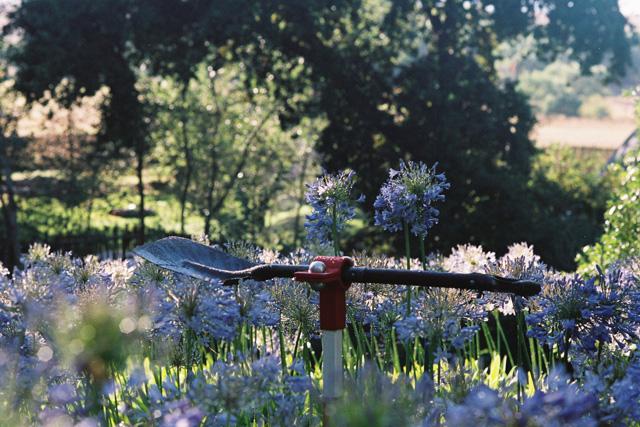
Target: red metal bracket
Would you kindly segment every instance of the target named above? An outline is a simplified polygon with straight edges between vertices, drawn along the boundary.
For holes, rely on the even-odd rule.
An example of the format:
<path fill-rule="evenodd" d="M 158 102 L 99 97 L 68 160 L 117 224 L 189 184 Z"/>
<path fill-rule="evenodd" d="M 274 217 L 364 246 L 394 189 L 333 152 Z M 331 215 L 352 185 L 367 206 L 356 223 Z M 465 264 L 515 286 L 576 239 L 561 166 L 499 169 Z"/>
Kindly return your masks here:
<path fill-rule="evenodd" d="M 294 275 L 295 280 L 304 282 L 315 283 L 323 283 L 325 286 L 319 291 L 320 295 L 320 330 L 340 330 L 346 328 L 346 290 L 350 287 L 350 283 L 344 282 L 342 276 L 343 270 L 354 265 L 353 259 L 349 257 L 336 257 L 318 256 L 313 261 L 319 261 L 325 264 L 326 268 L 324 272 L 314 272 L 308 271 L 296 272 Z"/>

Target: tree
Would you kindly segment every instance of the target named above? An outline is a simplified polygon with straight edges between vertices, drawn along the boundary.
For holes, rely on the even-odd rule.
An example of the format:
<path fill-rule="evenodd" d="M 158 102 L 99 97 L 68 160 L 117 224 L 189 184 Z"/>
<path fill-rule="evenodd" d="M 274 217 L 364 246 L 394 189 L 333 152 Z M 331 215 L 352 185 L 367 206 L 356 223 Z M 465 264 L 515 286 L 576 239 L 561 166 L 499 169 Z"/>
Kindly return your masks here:
<path fill-rule="evenodd" d="M 218 237 L 222 234 L 236 239 L 251 236 L 253 241 L 261 231 L 264 217 L 292 164 L 290 153 L 293 149 L 292 132 L 282 131 L 277 113 L 280 104 L 261 86 L 250 87 L 245 84 L 246 74 L 241 64 L 230 62 L 216 68 L 208 61 L 199 65 L 187 85 L 173 77 L 148 76 L 142 84 L 145 101 L 154 113 L 150 127 L 151 137 L 157 147 L 154 154 L 163 166 L 174 172 L 176 178 L 173 186 L 181 205 L 181 227 L 184 231 L 185 214 L 188 205 L 202 216 L 205 234 Z M 224 215 L 225 221 L 218 221 Z"/>
<path fill-rule="evenodd" d="M 6 68 L 2 67 L 0 86 L 0 93 L 2 101 L 0 108 L 0 208 L 2 212 L 2 227 L 4 234 L 4 248 L 6 252 L 4 261 L 10 272 L 17 266 L 21 266 L 20 259 L 20 245 L 18 221 L 18 207 L 16 189 L 12 177 L 14 172 L 25 166 L 24 150 L 27 144 L 25 139 L 18 137 L 16 127 L 19 116 L 24 113 L 24 100 L 13 89 L 14 82 L 6 77 Z"/>
<path fill-rule="evenodd" d="M 104 87 L 108 88 L 108 95 L 102 105 L 102 124 L 95 150 L 113 156 L 133 152 L 138 183 L 139 205 L 139 242 L 144 241 L 144 224 L 145 204 L 143 175 L 145 156 L 149 148 L 147 144 L 144 113 L 136 85 L 137 77 L 131 44 L 131 19 L 132 2 L 125 0 L 100 0 L 96 1 L 68 0 L 61 2 L 54 0 L 24 0 L 17 9 L 9 14 L 10 21 L 4 33 L 18 33 L 20 39 L 10 58 L 17 65 L 16 88 L 31 101 L 40 99 L 48 92 L 54 94 L 63 105 L 68 106 L 82 96 L 94 94 Z M 63 91 L 53 91 L 63 79 L 69 81 Z"/>
<path fill-rule="evenodd" d="M 604 269 L 615 263 L 627 261 L 631 259 L 640 260 L 640 200 L 640 152 L 635 150 L 626 156 L 620 164 L 612 164 L 609 168 L 609 172 L 615 181 L 614 191 L 607 203 L 607 210 L 605 214 L 604 232 L 598 241 L 589 246 L 585 246 L 577 258 L 580 266 L 587 274 L 595 274 L 595 267 L 599 266 Z M 640 114 L 640 102 L 637 110 Z"/>
<path fill-rule="evenodd" d="M 620 77 L 629 63 L 629 38 L 626 32 L 627 20 L 620 14 L 616 0 L 575 2 L 553 1 L 512 1 L 474 2 L 450 1 L 337 2 L 330 8 L 303 7 L 293 2 L 277 2 L 277 13 L 262 7 L 259 20 L 267 45 L 290 56 L 301 56 L 312 73 L 318 108 L 326 114 L 329 123 L 317 147 L 327 168 L 332 171 L 349 166 L 367 177 L 362 182 L 370 201 L 386 177 L 386 170 L 402 158 L 439 162 L 453 183 L 442 211 L 442 225 L 434 230 L 432 249 L 446 250 L 456 243 L 471 241 L 495 250 L 502 250 L 512 241 L 533 240 L 542 256 L 552 255 L 550 242 L 538 239 L 538 235 L 555 236 L 539 226 L 549 213 L 543 204 L 555 204 L 554 200 L 535 201 L 528 187 L 531 159 L 535 151 L 528 135 L 534 121 L 525 97 L 516 90 L 513 83 L 500 81 L 494 68 L 496 43 L 527 34 L 535 35 L 542 59 L 550 60 L 568 50 L 586 74 L 594 64 L 606 63 L 610 78 Z M 569 251 L 564 257 L 553 257 L 548 261 L 566 266 L 573 256 Z M 575 252 L 581 243 L 573 242 L 569 244 Z M 545 13 L 547 22 L 535 16 Z"/>
<path fill-rule="evenodd" d="M 495 69 L 497 43 L 533 34 L 540 59 L 549 60 L 567 52 L 587 74 L 595 64 L 606 63 L 611 80 L 621 76 L 630 62 L 628 25 L 615 0 L 518 0 L 443 0 L 336 0 L 330 3 L 320 0 L 211 0 L 207 1 L 151 0 L 81 1 L 25 0 L 11 18 L 11 28 L 23 30 L 22 50 L 15 57 L 26 92 L 42 93 L 40 82 L 50 83 L 68 75 L 74 78 L 74 87 L 95 91 L 103 83 L 111 88 L 111 100 L 105 112 L 106 131 L 136 149 L 142 195 L 141 167 L 144 150 L 144 129 L 132 65 L 146 65 L 151 75 L 172 76 L 185 83 L 214 52 L 214 70 L 229 60 L 246 66 L 244 83 L 255 88 L 258 81 L 268 82 L 268 91 L 281 103 L 276 112 L 282 129 L 293 127 L 303 118 L 323 116 L 328 121 L 317 146 L 323 164 L 330 172 L 348 166 L 367 177 L 360 183 L 371 201 L 389 169 L 400 158 L 439 162 L 452 181 L 452 189 L 442 214 L 443 223 L 433 231 L 432 249 L 447 249 L 457 243 L 471 241 L 498 251 L 513 241 L 540 235 L 537 223 L 547 213 L 533 202 L 527 186 L 534 147 L 528 137 L 534 119 L 526 98 L 509 82 L 500 81 Z M 227 178 L 219 200 L 227 200 L 233 178 Z M 536 248 L 546 256 L 544 240 Z"/>

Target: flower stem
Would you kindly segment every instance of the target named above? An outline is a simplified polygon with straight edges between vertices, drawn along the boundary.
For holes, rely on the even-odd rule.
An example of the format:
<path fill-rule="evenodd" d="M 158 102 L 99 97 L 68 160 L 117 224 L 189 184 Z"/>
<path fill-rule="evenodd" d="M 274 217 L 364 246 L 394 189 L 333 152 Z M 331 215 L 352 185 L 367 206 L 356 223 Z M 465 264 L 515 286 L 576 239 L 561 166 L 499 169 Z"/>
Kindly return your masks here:
<path fill-rule="evenodd" d="M 337 212 L 335 204 L 332 208 L 332 232 L 334 251 L 334 255 L 338 257 L 340 253 L 338 237 L 337 224 Z"/>
<path fill-rule="evenodd" d="M 410 240 L 409 227 L 406 221 L 403 224 L 404 232 L 405 250 L 407 270 L 411 268 L 410 245 Z M 411 309 L 411 294 L 412 292 L 411 287 L 407 287 L 406 307 L 406 311 L 407 317 L 410 313 Z"/>
<path fill-rule="evenodd" d="M 295 363 L 297 355 L 298 349 L 298 348 L 302 334 L 302 328 L 299 328 L 297 334 L 294 345 L 294 347 L 292 359 L 292 363 Z"/>
<path fill-rule="evenodd" d="M 283 376 L 284 378 L 287 374 L 286 350 L 285 346 L 284 333 L 282 325 L 282 318 L 278 323 L 278 334 L 280 350 L 281 366 Z"/>
<path fill-rule="evenodd" d="M 421 236 L 419 240 L 419 245 L 421 262 L 423 270 L 427 270 L 426 262 L 425 243 L 425 237 L 427 236 Z"/>

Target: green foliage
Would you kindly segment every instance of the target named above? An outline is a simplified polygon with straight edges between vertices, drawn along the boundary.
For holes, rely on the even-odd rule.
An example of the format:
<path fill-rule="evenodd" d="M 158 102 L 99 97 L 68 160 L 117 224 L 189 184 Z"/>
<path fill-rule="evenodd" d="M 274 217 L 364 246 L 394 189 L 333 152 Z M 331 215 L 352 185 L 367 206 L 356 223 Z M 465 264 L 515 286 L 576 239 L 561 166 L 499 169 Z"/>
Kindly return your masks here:
<path fill-rule="evenodd" d="M 604 155 L 597 152 L 583 151 L 570 147 L 558 145 L 553 145 L 540 151 L 533 164 L 533 170 L 534 176 L 543 176 L 549 181 L 554 183 L 567 194 L 571 194 L 576 201 L 580 201 L 587 204 L 593 209 L 604 206 L 609 195 L 607 188 L 611 186 L 609 177 L 601 172 L 606 159 L 606 152 Z"/>
<path fill-rule="evenodd" d="M 296 159 L 309 150 L 310 141 L 303 139 L 302 135 L 314 131 L 315 122 L 307 120 L 290 129 L 284 129 L 278 115 L 283 105 L 271 95 L 268 82 L 250 87 L 246 86 L 248 76 L 241 64 L 229 63 L 217 68 L 200 63 L 193 77 L 184 83 L 171 78 L 149 77 L 143 80 L 145 101 L 154 112 L 151 128 L 151 138 L 156 148 L 153 155 L 166 175 L 174 175 L 176 179 L 168 182 L 171 192 L 177 197 L 184 197 L 188 212 L 201 216 L 206 234 L 217 241 L 222 236 L 261 242 L 267 212 L 279 209 L 275 206 L 276 198 L 287 187 Z M 277 246 L 284 243 L 274 236 L 268 236 L 272 239 L 263 243 Z"/>
<path fill-rule="evenodd" d="M 613 193 L 607 204 L 607 210 L 605 214 L 604 232 L 599 241 L 593 245 L 585 247 L 577 259 L 581 269 L 592 273 L 596 264 L 602 267 L 606 267 L 618 260 L 623 260 L 627 258 L 640 256 L 640 156 L 636 154 L 631 154 L 624 160 L 623 164 L 613 164 L 609 170 L 615 181 Z"/>
<path fill-rule="evenodd" d="M 525 0 L 485 3 L 464 1 L 348 0 L 305 2 L 294 0 L 142 1 L 24 0 L 11 16 L 6 32 L 17 31 L 22 35 L 12 57 L 17 68 L 17 87 L 31 99 L 39 98 L 62 82 L 68 83 L 56 97 L 65 103 L 108 87 L 96 152 L 135 152 L 141 213 L 144 208 L 142 173 L 149 144 L 167 142 L 161 162 L 175 178 L 170 187 L 180 199 L 182 226 L 189 210 L 202 214 L 206 233 L 253 238 L 265 222 L 266 211 L 274 203 L 292 163 L 286 154 L 294 143 L 300 124 L 319 117 L 327 121 L 315 147 L 326 170 L 333 171 L 350 167 L 363 176 L 362 191 L 372 201 L 390 166 L 399 159 L 438 162 L 451 180 L 452 187 L 441 216 L 450 220 L 433 230 L 430 251 L 470 241 L 498 251 L 515 240 L 530 240 L 530 235 L 548 237 L 537 246 L 542 256 L 552 264 L 564 262 L 556 257 L 559 237 L 539 228 L 551 212 L 560 212 L 568 195 L 538 201 L 529 184 L 534 148 L 528 136 L 534 116 L 515 82 L 501 82 L 495 68 L 498 44 L 529 35 L 540 59 L 550 61 L 565 53 L 585 74 L 606 60 L 609 77 L 621 77 L 630 61 L 629 37 L 616 0 L 587 0 L 578 2 Z M 353 245 L 376 245 L 376 239 L 355 239 Z M 227 111 L 215 105 L 228 99 L 234 102 Z M 228 70 L 231 81 L 218 78 L 219 70 Z M 547 11 L 547 23 L 535 17 L 539 10 Z M 233 88 L 228 95 L 220 91 L 222 87 Z M 151 88 L 166 81 L 166 88 Z"/>
<path fill-rule="evenodd" d="M 601 98 L 588 98 L 604 94 L 605 89 L 602 84 L 603 73 L 599 76 L 582 76 L 578 63 L 569 63 L 561 61 L 556 61 L 542 68 L 522 72 L 519 77 L 519 88 L 529 96 L 534 110 L 543 115 L 552 115 L 556 114 L 570 116 L 602 116 L 601 107 Z"/>
<path fill-rule="evenodd" d="M 589 74 L 594 66 L 603 63 L 608 51 L 613 55 L 608 59 L 609 78 L 616 79 L 623 76 L 631 60 L 631 54 L 629 46 L 629 35 L 627 31 L 627 19 L 621 14 L 617 0 L 599 0 L 563 1 L 544 1 L 543 4 L 548 7 L 548 25 L 538 25 L 534 32 L 539 41 L 538 52 L 542 58 L 554 58 L 561 54 L 568 53 L 569 58 L 578 62 L 583 73 Z"/>
<path fill-rule="evenodd" d="M 373 178 L 362 183 L 364 192 L 371 199 L 384 179 L 386 169 L 399 157 L 431 163 L 437 161 L 450 177 L 452 186 L 441 216 L 450 220 L 434 228 L 429 248 L 443 250 L 458 243 L 472 241 L 494 250 L 501 250 L 512 240 L 529 240 L 544 233 L 540 226 L 551 211 L 560 211 L 564 206 L 556 202 L 571 196 L 538 201 L 528 186 L 531 158 L 535 152 L 528 136 L 533 124 L 532 114 L 524 96 L 510 83 L 499 83 L 494 67 L 496 43 L 518 34 L 527 34 L 532 23 L 533 7 L 524 6 L 524 19 L 511 21 L 506 30 L 504 16 L 517 15 L 507 1 L 488 9 L 475 8 L 467 2 L 455 1 L 443 3 L 428 2 L 423 9 L 412 10 L 394 2 L 385 18 L 378 22 L 375 17 L 354 11 L 348 18 L 349 26 L 371 28 L 394 24 L 386 46 L 367 39 L 359 44 L 357 52 L 342 40 L 329 43 L 331 54 L 309 54 L 306 58 L 316 72 L 324 75 L 321 104 L 330 121 L 318 146 L 328 170 L 338 170 L 348 167 Z M 614 51 L 627 49 L 617 37 L 623 29 L 599 24 L 610 14 L 618 16 L 617 7 L 595 9 L 602 14 L 593 20 L 576 21 L 591 5 L 577 2 L 573 11 L 549 16 L 562 22 L 549 22 L 550 32 L 541 28 L 536 32 L 550 36 L 543 43 L 554 44 L 556 35 L 564 40 L 559 48 L 565 49 L 574 43 L 564 37 L 575 32 L 581 33 L 593 23 L 600 30 L 611 32 L 604 41 Z M 565 264 L 554 247 L 560 237 L 549 233 L 545 240 L 535 244 L 544 258 L 554 265 Z M 364 238 L 364 233 L 358 239 L 359 245 L 370 246 L 377 240 Z M 583 56 L 592 67 L 595 53 Z M 586 49 L 581 39 L 575 49 Z M 425 31 L 412 32 L 423 24 Z M 314 38 L 301 29 L 307 39 Z M 625 53 L 618 59 L 625 63 Z"/>
<path fill-rule="evenodd" d="M 529 189 L 533 198 L 534 214 L 537 221 L 537 231 L 530 241 L 535 245 L 545 247 L 547 259 L 553 259 L 555 267 L 567 271 L 572 271 L 575 267 L 573 256 L 585 245 L 595 241 L 602 232 L 602 222 L 607 200 L 611 191 L 611 177 L 602 174 L 604 159 L 596 153 L 580 152 L 568 147 L 552 146 L 539 153 L 534 162 L 532 178 L 529 183 Z"/>
<path fill-rule="evenodd" d="M 129 63 L 130 17 L 127 11 L 132 5 L 126 0 L 105 0 L 88 2 L 81 0 L 60 2 L 48 0 L 28 0 L 21 3 L 19 8 L 10 14 L 11 21 L 6 31 L 25 29 L 21 34 L 18 48 L 13 50 L 12 59 L 17 66 L 16 85 L 18 90 L 26 95 L 29 100 L 36 100 L 50 92 L 61 82 L 67 82 L 63 91 L 56 93 L 57 98 L 68 106 L 81 96 L 94 94 L 105 86 L 109 89 L 108 101 L 104 105 L 103 126 L 98 151 L 108 150 L 111 154 L 124 148 L 133 147 L 144 142 L 141 105 L 135 87 L 136 75 Z"/>
<path fill-rule="evenodd" d="M 607 105 L 606 101 L 602 96 L 598 95 L 592 95 L 584 99 L 579 109 L 580 116 L 585 117 L 596 119 L 604 119 L 610 117 L 610 110 Z"/>

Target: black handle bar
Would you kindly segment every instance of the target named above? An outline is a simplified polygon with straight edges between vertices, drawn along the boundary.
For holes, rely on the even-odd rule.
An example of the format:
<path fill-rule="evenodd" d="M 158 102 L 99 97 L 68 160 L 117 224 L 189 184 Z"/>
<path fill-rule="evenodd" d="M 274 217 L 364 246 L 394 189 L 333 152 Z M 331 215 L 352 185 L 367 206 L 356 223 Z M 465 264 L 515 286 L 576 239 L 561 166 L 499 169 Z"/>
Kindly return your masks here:
<path fill-rule="evenodd" d="M 489 292 L 511 293 L 522 296 L 533 296 L 541 291 L 541 284 L 532 281 L 511 279 L 486 274 L 474 273 L 467 274 L 398 269 L 385 269 L 362 267 L 349 267 L 344 269 L 342 276 L 345 283 L 372 283 L 426 287 L 436 287 L 453 288 Z M 308 271 L 308 265 L 293 265 L 271 264 L 258 265 L 244 270 L 232 271 L 218 269 L 190 261 L 184 261 L 185 265 L 218 278 L 229 285 L 243 279 L 251 279 L 261 281 L 272 279 L 278 277 L 294 277 L 295 272 Z"/>

